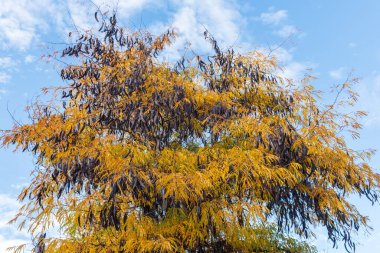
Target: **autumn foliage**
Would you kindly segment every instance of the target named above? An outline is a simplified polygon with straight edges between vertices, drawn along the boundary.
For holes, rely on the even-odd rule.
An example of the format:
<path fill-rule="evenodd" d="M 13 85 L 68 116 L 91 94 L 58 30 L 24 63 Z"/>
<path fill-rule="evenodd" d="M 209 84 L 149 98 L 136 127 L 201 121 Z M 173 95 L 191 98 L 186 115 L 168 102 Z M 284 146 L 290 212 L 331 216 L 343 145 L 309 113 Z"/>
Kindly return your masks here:
<path fill-rule="evenodd" d="M 76 42 L 62 51 L 62 60 L 71 63 L 62 69 L 61 76 L 67 85 L 44 91 L 52 96 L 49 103 L 36 102 L 28 108 L 31 115 L 31 124 L 19 125 L 1 135 L 2 146 L 16 145 L 16 149 L 35 154 L 37 169 L 33 171 L 31 184 L 21 192 L 19 199 L 25 203 L 15 220 L 28 227 L 35 240 L 35 252 L 313 252 L 313 248 L 291 237 L 289 233 L 306 238 L 312 236 L 312 226 L 318 224 L 324 227 L 329 238 L 334 244 L 342 240 L 349 251 L 356 247 L 351 232 L 367 225 L 367 221 L 347 199 L 350 194 L 359 194 L 376 203 L 379 186 L 379 177 L 367 163 L 373 151 L 356 151 L 348 148 L 343 135 L 349 131 L 356 138 L 360 125 L 357 120 L 365 113 L 341 113 L 338 108 L 352 105 L 357 99 L 348 82 L 338 86 L 338 94 L 332 104 L 324 107 L 308 79 L 297 85 L 277 75 L 280 71 L 274 58 L 255 52 L 240 54 L 231 50 L 222 50 L 209 32 L 205 31 L 205 42 L 210 44 L 214 53 L 206 56 L 187 53 L 175 64 L 163 61 L 159 54 L 169 46 L 177 34 L 171 30 L 157 37 L 143 31 L 131 32 L 119 27 L 114 16 L 101 20 L 99 33 L 88 32 L 78 35 Z M 52 226 L 61 228 L 62 233 L 60 237 L 43 233 Z"/>

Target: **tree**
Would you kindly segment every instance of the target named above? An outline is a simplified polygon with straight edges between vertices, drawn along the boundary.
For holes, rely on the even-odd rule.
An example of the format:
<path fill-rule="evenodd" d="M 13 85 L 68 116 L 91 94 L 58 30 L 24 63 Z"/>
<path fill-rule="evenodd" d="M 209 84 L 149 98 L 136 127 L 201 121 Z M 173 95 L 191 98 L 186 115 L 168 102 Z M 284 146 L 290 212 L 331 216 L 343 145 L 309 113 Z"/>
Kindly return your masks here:
<path fill-rule="evenodd" d="M 21 227 L 28 225 L 31 233 L 38 242 L 35 251 L 42 252 L 311 252 L 316 250 L 288 234 L 293 232 L 304 238 L 312 236 L 311 226 L 319 224 L 326 228 L 329 239 L 334 243 L 342 240 L 348 250 L 355 250 L 353 231 L 368 226 L 367 221 L 347 199 L 350 194 L 364 195 L 373 203 L 377 201 L 380 178 L 367 163 L 372 150 L 356 151 L 347 146 L 343 133 L 348 131 L 357 139 L 360 126 L 358 120 L 365 112 L 343 113 L 338 109 L 353 105 L 357 98 L 347 82 L 339 86 L 335 101 L 331 105 L 322 106 L 318 94 L 306 78 L 300 86 L 278 76 L 278 68 L 275 59 L 256 52 L 240 54 L 231 49 L 222 50 L 209 32 L 205 31 L 205 40 L 211 44 L 214 53 L 206 58 L 192 53 L 185 55 L 174 65 L 160 60 L 160 53 L 168 47 L 177 34 L 170 30 L 158 37 L 142 31 L 130 33 L 118 26 L 115 15 L 108 19 L 98 11 L 94 17 L 101 20 L 100 36 L 89 32 L 79 35 L 75 43 L 62 51 L 62 57 L 72 63 L 62 69 L 61 77 L 70 84 L 43 91 L 53 96 L 49 103 L 37 102 L 29 107 L 32 123 L 15 126 L 1 135 L 2 146 L 15 145 L 17 150 L 32 152 L 37 157 L 32 182 L 20 194 L 19 199 L 25 203 L 13 221 L 21 221 Z M 50 237 L 44 233 L 54 224 L 59 224 L 64 234 L 59 238 Z"/>

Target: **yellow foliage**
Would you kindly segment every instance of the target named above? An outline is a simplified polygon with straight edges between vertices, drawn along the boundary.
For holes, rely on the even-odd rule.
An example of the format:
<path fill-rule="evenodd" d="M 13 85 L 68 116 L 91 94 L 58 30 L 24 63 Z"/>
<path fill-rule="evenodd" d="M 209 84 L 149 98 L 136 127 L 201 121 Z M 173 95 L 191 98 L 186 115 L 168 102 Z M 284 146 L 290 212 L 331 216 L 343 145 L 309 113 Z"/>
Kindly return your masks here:
<path fill-rule="evenodd" d="M 20 195 L 20 200 L 26 203 L 15 220 L 26 219 L 34 239 L 58 222 L 65 235 L 61 238 L 45 238 L 46 252 L 261 252 L 303 252 L 311 249 L 286 237 L 282 237 L 267 225 L 269 217 L 275 220 L 278 231 L 292 230 L 302 236 L 310 235 L 310 225 L 323 224 L 331 241 L 342 240 L 352 248 L 351 230 L 367 225 L 366 220 L 346 198 L 350 193 L 363 195 L 376 202 L 380 178 L 366 162 L 372 153 L 368 151 L 354 151 L 347 146 L 341 133 L 345 129 L 358 138 L 356 131 L 361 126 L 356 120 L 366 114 L 360 111 L 353 116 L 339 112 L 337 107 L 341 101 L 338 96 L 333 104 L 324 108 L 319 105 L 318 94 L 309 83 L 294 87 L 275 75 L 278 68 L 274 59 L 265 57 L 256 51 L 242 56 L 231 51 L 221 52 L 213 38 L 205 32 L 205 37 L 214 46 L 215 54 L 207 64 L 198 56 L 185 65 L 185 59 L 175 68 L 158 60 L 155 55 L 169 45 L 174 33 L 169 32 L 156 38 L 144 33 L 122 37 L 117 33 L 105 37 L 104 43 L 92 37 L 77 40 L 90 48 L 83 53 L 82 62 L 63 69 L 62 78 L 73 83 L 53 91 L 53 97 L 62 92 L 62 106 L 52 100 L 47 107 L 37 103 L 30 107 L 33 122 L 5 131 L 1 137 L 3 147 L 14 143 L 16 150 L 32 151 L 36 156 L 39 169 L 34 172 L 32 182 Z M 347 90 L 351 100 L 356 98 L 347 84 L 343 84 L 337 95 Z M 71 46 L 63 55 L 68 55 L 78 49 Z M 119 39 L 119 49 L 113 44 Z"/>

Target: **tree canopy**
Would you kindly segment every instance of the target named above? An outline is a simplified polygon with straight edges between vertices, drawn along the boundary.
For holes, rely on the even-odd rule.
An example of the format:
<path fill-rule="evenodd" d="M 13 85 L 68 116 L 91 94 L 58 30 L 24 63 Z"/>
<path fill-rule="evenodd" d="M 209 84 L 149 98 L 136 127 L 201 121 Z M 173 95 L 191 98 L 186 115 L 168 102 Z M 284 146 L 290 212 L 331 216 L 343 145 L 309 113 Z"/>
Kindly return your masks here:
<path fill-rule="evenodd" d="M 36 157 L 36 168 L 33 172 L 31 182 L 18 197 L 24 204 L 14 221 L 21 222 L 20 227 L 28 226 L 36 242 L 35 252 L 314 252 L 314 248 L 290 235 L 296 234 L 304 238 L 311 237 L 313 225 L 323 225 L 331 242 L 342 241 L 348 250 L 355 250 L 354 231 L 367 226 L 367 220 L 347 198 L 351 194 L 363 195 L 373 203 L 377 201 L 380 176 L 367 164 L 372 150 L 353 151 L 345 142 L 345 133 L 350 132 L 356 139 L 361 126 L 358 120 L 365 112 L 344 113 L 342 109 L 354 104 L 358 96 L 350 89 L 351 81 L 338 85 L 336 98 L 331 105 L 323 106 L 317 92 L 306 77 L 300 85 L 280 77 L 276 59 L 258 52 L 238 53 L 231 48 L 223 51 L 208 30 L 204 32 L 205 42 L 211 45 L 214 52 L 206 57 L 187 52 L 176 64 L 163 61 L 160 55 L 177 36 L 171 29 L 158 37 L 144 31 L 132 32 L 118 26 L 115 15 L 108 18 L 97 12 L 95 16 L 101 26 L 99 32 L 87 32 L 77 35 L 75 43 L 62 50 L 62 60 L 70 62 L 60 73 L 65 85 L 43 91 L 52 98 L 47 102 L 38 101 L 28 107 L 31 122 L 3 132 L 0 138 L 3 146 L 15 145 L 16 149 L 33 153 Z M 45 234 L 47 228 L 58 225 L 62 232 L 61 237 Z"/>

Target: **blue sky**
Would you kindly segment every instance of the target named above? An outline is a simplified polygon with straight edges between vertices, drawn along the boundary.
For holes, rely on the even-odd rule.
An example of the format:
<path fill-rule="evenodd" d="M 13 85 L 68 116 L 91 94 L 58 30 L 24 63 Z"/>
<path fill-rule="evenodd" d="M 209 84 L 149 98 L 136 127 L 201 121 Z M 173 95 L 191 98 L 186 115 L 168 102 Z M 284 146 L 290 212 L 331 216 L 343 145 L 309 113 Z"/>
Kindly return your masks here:
<path fill-rule="evenodd" d="M 380 127 L 380 28 L 380 1 L 376 0 L 356 1 L 352 0 L 286 1 L 282 0 L 250 1 L 226 0 L 127 0 L 112 1 L 93 0 L 105 10 L 113 8 L 118 1 L 118 16 L 124 25 L 134 28 L 146 28 L 154 33 L 159 33 L 170 26 L 179 30 L 179 37 L 174 44 L 174 48 L 180 48 L 190 41 L 194 50 L 205 51 L 205 43 L 201 36 L 205 26 L 225 46 L 236 46 L 240 51 L 253 50 L 273 51 L 284 70 L 283 75 L 296 81 L 302 78 L 305 73 L 310 73 L 318 78 L 313 82 L 317 89 L 328 91 L 331 86 L 344 81 L 351 72 L 361 79 L 354 89 L 362 96 L 356 108 L 366 110 L 369 114 L 365 120 L 360 140 L 348 140 L 352 147 L 359 149 L 372 148 L 380 150 L 380 138 L 378 134 Z M 60 42 L 67 42 L 67 33 L 74 29 L 74 22 L 78 29 L 86 30 L 96 26 L 93 19 L 94 6 L 89 1 L 81 0 L 56 1 L 52 0 L 0 0 L 0 129 L 8 129 L 13 125 L 10 111 L 19 122 L 27 122 L 26 112 L 22 109 L 38 95 L 42 87 L 57 85 L 61 83 L 58 72 L 60 66 L 58 62 L 47 62 L 42 56 L 61 48 Z M 19 207 L 15 199 L 20 188 L 28 182 L 30 173 L 34 167 L 32 157 L 25 154 L 13 153 L 9 150 L 0 150 L 0 252 L 4 252 L 6 247 L 29 240 L 29 235 L 5 224 Z M 373 206 L 354 196 L 352 200 L 364 214 L 369 216 L 374 230 L 369 234 L 363 232 L 359 234 L 361 244 L 357 248 L 357 252 L 380 252 L 380 205 Z M 327 242 L 322 230 L 315 228 L 319 238 L 313 241 L 322 252 L 344 252 L 343 244 L 337 249 L 332 249 L 332 244 Z M 376 153 L 371 163 L 377 169 L 380 163 L 380 153 Z M 172 50 L 167 56 L 171 60 L 178 54 L 176 50 Z"/>

